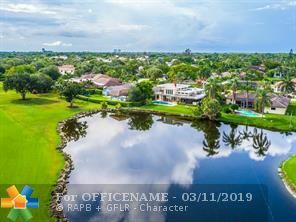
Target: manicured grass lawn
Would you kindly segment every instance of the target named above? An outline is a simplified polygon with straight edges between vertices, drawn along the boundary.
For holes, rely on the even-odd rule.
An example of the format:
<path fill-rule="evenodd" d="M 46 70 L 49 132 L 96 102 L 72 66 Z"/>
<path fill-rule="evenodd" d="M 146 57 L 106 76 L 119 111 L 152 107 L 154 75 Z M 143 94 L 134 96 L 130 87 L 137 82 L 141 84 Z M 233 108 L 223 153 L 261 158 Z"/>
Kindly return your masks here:
<path fill-rule="evenodd" d="M 58 122 L 70 117 L 79 112 L 100 107 L 98 104 L 90 103 L 78 100 L 76 104 L 79 108 L 69 109 L 67 103 L 54 94 L 38 95 L 28 95 L 28 100 L 22 101 L 19 95 L 12 91 L 7 93 L 3 92 L 1 82 L 0 85 L 0 170 L 0 184 L 32 184 L 33 188 L 35 184 L 46 184 L 47 186 L 40 191 L 35 191 L 43 201 L 48 202 L 50 197 L 51 185 L 55 184 L 60 171 L 64 163 L 63 156 L 55 150 L 60 140 L 60 138 L 56 131 Z M 43 210 L 39 211 L 34 214 L 34 221 L 48 221 L 48 210 L 46 206 Z M 6 196 L 4 188 L 0 191 L 1 197 Z M 0 215 L 0 221 L 4 221 L 2 212 Z"/>
<path fill-rule="evenodd" d="M 292 101 L 294 102 L 290 102 L 287 112 L 287 114 L 294 114 L 292 115 L 296 116 L 296 101 Z"/>
<path fill-rule="evenodd" d="M 230 114 L 222 113 L 222 115 L 219 119 L 220 121 L 229 122 L 240 124 L 249 125 L 265 128 L 273 130 L 290 131 L 296 131 L 296 119 L 294 115 L 292 118 L 288 115 L 267 114 L 264 114 L 264 117 L 244 117 L 234 114 Z"/>
<path fill-rule="evenodd" d="M 179 115 L 180 114 L 189 115 L 193 115 L 193 113 L 194 107 L 190 106 L 183 105 L 169 106 L 159 105 L 149 104 L 144 106 L 138 107 L 140 109 L 156 111 L 163 112 L 167 112 L 167 113 Z"/>
<path fill-rule="evenodd" d="M 294 184 L 292 185 L 295 192 L 296 192 L 296 156 L 294 156 L 289 159 L 290 160 L 285 161 L 283 165 L 282 164 L 282 169 L 285 176 L 289 183 L 290 184 Z"/>

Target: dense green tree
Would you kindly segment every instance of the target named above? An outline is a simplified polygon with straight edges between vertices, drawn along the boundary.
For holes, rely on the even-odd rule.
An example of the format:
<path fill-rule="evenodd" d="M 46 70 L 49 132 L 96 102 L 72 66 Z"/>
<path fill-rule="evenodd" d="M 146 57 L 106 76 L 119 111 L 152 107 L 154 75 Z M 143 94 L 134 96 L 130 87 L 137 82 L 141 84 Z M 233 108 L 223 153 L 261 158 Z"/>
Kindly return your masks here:
<path fill-rule="evenodd" d="M 24 73 L 20 73 L 18 74 L 11 74 L 6 76 L 4 82 L 3 87 L 5 91 L 11 90 L 15 90 L 16 92 L 21 94 L 22 99 L 24 100 L 26 99 L 26 95 L 27 93 L 32 91 L 32 86 L 31 84 L 32 82 L 30 74 Z"/>
<path fill-rule="evenodd" d="M 136 84 L 136 86 L 132 87 L 130 91 L 129 92 L 128 100 L 134 102 L 140 103 L 141 104 L 145 104 L 151 99 L 153 95 L 153 91 L 152 90 L 153 86 L 151 82 L 149 81 L 143 81 L 141 82 Z"/>
<path fill-rule="evenodd" d="M 56 66 L 52 65 L 53 66 L 49 66 L 41 69 L 40 72 L 44 74 L 49 76 L 50 77 L 54 80 L 56 80 L 62 75 L 59 72 L 58 68 Z"/>
<path fill-rule="evenodd" d="M 38 74 L 33 74 L 29 77 L 31 77 L 31 91 L 35 93 L 44 93 L 49 92 L 52 88 L 54 84 L 54 81 L 48 76 L 44 74 L 40 73 Z"/>
<path fill-rule="evenodd" d="M 61 87 L 59 87 L 61 95 L 65 97 L 66 101 L 70 103 L 70 107 L 73 107 L 74 100 L 79 94 L 83 94 L 83 89 L 81 85 L 77 83 L 73 82 L 64 82 Z"/>
<path fill-rule="evenodd" d="M 201 110 L 202 108 L 202 115 L 207 118 L 211 120 L 215 120 L 217 116 L 218 116 L 221 111 L 221 106 L 218 100 L 217 99 L 205 98 L 202 103 Z"/>
<path fill-rule="evenodd" d="M 147 76 L 152 79 L 155 80 L 162 77 L 163 75 L 163 74 L 162 70 L 154 66 L 153 66 L 148 69 L 146 71 Z"/>
<path fill-rule="evenodd" d="M 23 73 L 32 74 L 36 72 L 36 71 L 35 67 L 30 65 L 20 65 L 18 66 L 14 66 L 7 70 L 6 71 L 6 75 L 19 74 L 25 74 Z"/>
<path fill-rule="evenodd" d="M 188 64 L 180 63 L 182 64 L 175 65 L 170 67 L 170 69 L 168 73 L 168 76 L 171 81 L 174 80 L 182 81 L 185 80 L 196 80 L 197 75 L 197 71 L 198 71 L 197 67 L 191 66 L 193 65 Z"/>

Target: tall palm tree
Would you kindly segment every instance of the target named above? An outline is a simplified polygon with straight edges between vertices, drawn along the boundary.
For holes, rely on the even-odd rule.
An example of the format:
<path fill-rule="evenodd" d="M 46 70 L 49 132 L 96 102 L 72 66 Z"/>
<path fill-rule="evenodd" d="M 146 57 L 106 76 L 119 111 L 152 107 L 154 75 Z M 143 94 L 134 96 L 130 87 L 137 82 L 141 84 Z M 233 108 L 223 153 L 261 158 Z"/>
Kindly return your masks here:
<path fill-rule="evenodd" d="M 232 79 L 230 85 L 231 91 L 232 89 L 233 99 L 235 103 L 236 101 L 236 93 L 238 89 L 239 85 L 239 79 L 236 77 Z"/>
<path fill-rule="evenodd" d="M 266 134 L 263 134 L 263 130 L 261 128 L 261 132 L 259 133 L 258 134 L 256 130 L 256 133 L 253 137 L 253 147 L 256 151 L 254 152 L 259 156 L 265 156 L 271 144 L 271 143 L 270 139 L 269 141 Z"/>
<path fill-rule="evenodd" d="M 263 89 L 259 89 L 256 91 L 255 108 L 258 112 L 264 113 L 264 109 L 266 106 L 270 106 L 271 103 L 270 98 L 266 91 Z"/>
<path fill-rule="evenodd" d="M 229 134 L 225 134 L 227 133 L 223 132 L 223 141 L 224 142 L 226 146 L 230 146 L 233 149 L 237 146 L 241 145 L 242 141 L 241 137 L 240 136 L 239 134 L 237 137 L 236 132 L 237 134 L 236 128 L 232 127 L 232 128 Z"/>
<path fill-rule="evenodd" d="M 285 77 L 280 85 L 281 88 L 283 92 L 288 93 L 296 92 L 295 91 L 295 87 L 296 87 L 294 82 L 291 81 L 292 78 L 288 75 L 285 75 Z"/>
<path fill-rule="evenodd" d="M 216 99 L 217 96 L 219 91 L 220 87 L 218 80 L 215 78 L 209 78 L 206 83 L 205 86 L 206 93 L 209 99 Z"/>

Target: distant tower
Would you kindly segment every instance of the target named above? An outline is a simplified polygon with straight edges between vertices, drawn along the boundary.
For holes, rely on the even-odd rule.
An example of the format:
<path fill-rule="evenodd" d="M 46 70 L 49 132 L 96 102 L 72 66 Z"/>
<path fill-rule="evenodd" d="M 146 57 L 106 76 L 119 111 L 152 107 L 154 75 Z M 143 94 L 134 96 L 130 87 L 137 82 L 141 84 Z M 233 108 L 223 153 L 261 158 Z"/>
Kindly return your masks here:
<path fill-rule="evenodd" d="M 186 56 L 187 55 L 191 55 L 191 51 L 188 47 L 185 51 Z"/>

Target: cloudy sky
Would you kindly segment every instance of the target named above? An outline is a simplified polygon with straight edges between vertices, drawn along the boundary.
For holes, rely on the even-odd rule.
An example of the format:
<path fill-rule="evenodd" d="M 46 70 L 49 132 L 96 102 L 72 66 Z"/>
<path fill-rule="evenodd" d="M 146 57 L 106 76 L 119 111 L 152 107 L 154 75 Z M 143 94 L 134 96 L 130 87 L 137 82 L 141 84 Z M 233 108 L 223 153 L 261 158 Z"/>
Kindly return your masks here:
<path fill-rule="evenodd" d="M 28 0 L 24 1 L 16 0 L 0 0 L 0 51 L 24 51 L 39 50 L 43 47 L 50 50 L 59 51 L 111 51 L 116 48 L 126 51 L 174 51 L 179 52 L 190 47 L 193 51 L 222 52 L 287 52 L 292 48 L 296 49 L 296 0 L 279 0 L 275 1 L 267 0 Z"/>

